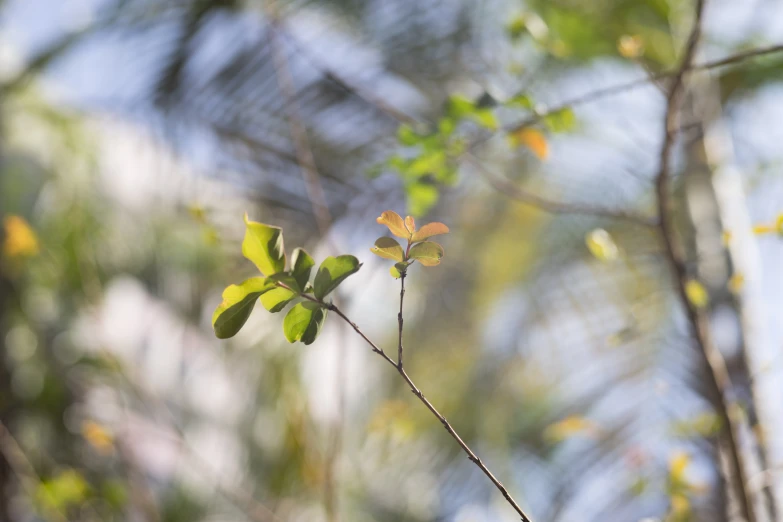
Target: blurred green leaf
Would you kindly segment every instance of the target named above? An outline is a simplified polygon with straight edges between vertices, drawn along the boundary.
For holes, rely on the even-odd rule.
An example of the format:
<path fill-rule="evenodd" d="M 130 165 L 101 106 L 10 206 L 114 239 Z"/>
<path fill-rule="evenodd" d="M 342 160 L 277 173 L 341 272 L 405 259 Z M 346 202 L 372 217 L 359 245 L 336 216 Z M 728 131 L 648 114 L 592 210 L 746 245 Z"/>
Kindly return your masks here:
<path fill-rule="evenodd" d="M 383 258 L 398 261 L 403 261 L 404 257 L 404 251 L 402 247 L 395 239 L 388 237 L 382 237 L 376 240 L 374 247 L 371 248 L 371 252 Z"/>
<path fill-rule="evenodd" d="M 298 341 L 308 345 L 315 341 L 325 321 L 327 310 L 318 304 L 308 301 L 295 305 L 290 311 L 289 311 L 284 320 L 283 328 L 286 339 L 291 343 Z"/>
<path fill-rule="evenodd" d="M 356 257 L 351 255 L 342 255 L 337 257 L 327 257 L 321 264 L 318 270 L 314 283 L 314 291 L 316 298 L 322 299 L 331 292 L 347 277 L 355 273 L 360 269 L 361 265 Z"/>
<path fill-rule="evenodd" d="M 265 277 L 255 277 L 247 280 L 238 285 L 229 285 L 222 294 L 223 300 L 213 314 L 212 321 L 215 334 L 218 338 L 223 339 L 233 337 L 241 328 L 249 317 L 256 300 L 265 293 L 275 288 Z"/>
<path fill-rule="evenodd" d="M 475 122 L 484 127 L 490 130 L 497 130 L 499 126 L 497 118 L 493 111 L 490 109 L 478 109 L 473 112 L 470 116 Z"/>
<path fill-rule="evenodd" d="M 401 124 L 398 129 L 398 140 L 400 144 L 407 146 L 411 146 L 415 145 L 420 142 L 421 137 L 415 132 L 411 126 L 406 124 Z"/>
<path fill-rule="evenodd" d="M 282 272 L 285 268 L 285 256 L 282 229 L 257 222 L 250 221 L 247 214 L 245 214 L 246 233 L 242 245 L 242 251 L 244 256 L 255 264 L 261 273 L 268 276 Z"/>
<path fill-rule="evenodd" d="M 572 109 L 567 107 L 563 109 L 553 112 L 544 117 L 543 121 L 549 128 L 553 132 L 559 133 L 573 130 L 576 125 L 576 117 Z"/>
<path fill-rule="evenodd" d="M 66 512 L 72 507 L 79 505 L 85 500 L 90 491 L 90 487 L 83 475 L 77 471 L 70 469 L 62 472 L 50 479 L 42 481 L 37 488 L 35 497 L 37 505 L 46 510 L 53 510 L 62 514 Z"/>
<path fill-rule="evenodd" d="M 444 255 L 444 251 L 441 245 L 433 242 L 426 241 L 421 243 L 418 243 L 411 248 L 409 254 L 409 258 L 417 261 L 424 266 L 435 266 L 439 264 L 441 259 Z"/>
<path fill-rule="evenodd" d="M 430 183 L 419 182 L 406 185 L 406 192 L 408 208 L 408 212 L 412 215 L 419 216 L 427 214 L 437 202 L 439 198 L 439 192 L 437 187 Z"/>

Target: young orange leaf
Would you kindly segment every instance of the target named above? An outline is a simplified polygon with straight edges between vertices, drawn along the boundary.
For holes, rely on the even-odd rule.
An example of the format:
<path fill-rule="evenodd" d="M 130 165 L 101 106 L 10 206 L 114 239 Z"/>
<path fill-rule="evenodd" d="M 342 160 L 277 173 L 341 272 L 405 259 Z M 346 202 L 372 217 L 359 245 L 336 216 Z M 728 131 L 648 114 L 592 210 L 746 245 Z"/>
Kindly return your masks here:
<path fill-rule="evenodd" d="M 438 222 L 433 222 L 425 225 L 413 234 L 412 242 L 417 242 L 422 241 L 428 238 L 436 235 L 445 234 L 449 232 L 449 228 L 445 224 Z"/>
<path fill-rule="evenodd" d="M 545 161 L 549 155 L 549 149 L 547 141 L 542 132 L 536 129 L 530 128 L 523 128 L 509 135 L 510 144 L 515 147 L 524 146 L 531 150 L 539 160 Z"/>
<path fill-rule="evenodd" d="M 411 236 L 415 233 L 416 230 L 414 218 L 411 216 L 407 216 L 405 219 L 404 224 Z"/>
<path fill-rule="evenodd" d="M 400 215 L 393 211 L 384 211 L 376 220 L 377 223 L 387 226 L 393 235 L 407 240 L 410 238 L 410 234 L 405 226 L 403 219 Z"/>

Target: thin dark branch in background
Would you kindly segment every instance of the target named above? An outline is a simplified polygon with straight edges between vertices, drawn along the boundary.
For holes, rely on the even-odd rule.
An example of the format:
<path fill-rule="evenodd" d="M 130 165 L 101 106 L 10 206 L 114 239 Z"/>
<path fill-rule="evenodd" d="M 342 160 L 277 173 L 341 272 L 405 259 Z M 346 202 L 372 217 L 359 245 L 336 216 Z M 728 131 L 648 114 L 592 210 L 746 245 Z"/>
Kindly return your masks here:
<path fill-rule="evenodd" d="M 11 433 L 4 423 L 0 419 L 0 458 L 4 459 L 10 469 L 14 472 L 31 499 L 35 498 L 38 493 L 40 485 L 42 481 L 21 446 Z M 65 513 L 61 512 L 59 507 L 53 506 L 54 509 L 47 513 L 59 522 L 69 522 Z"/>
<path fill-rule="evenodd" d="M 701 34 L 705 0 L 697 0 L 695 19 L 684 52 L 681 64 L 672 77 L 672 82 L 668 92 L 664 126 L 664 138 L 660 154 L 660 167 L 656 183 L 657 198 L 661 232 L 669 264 L 678 284 L 678 293 L 687 315 L 696 342 L 705 361 L 712 402 L 720 417 L 726 433 L 730 470 L 727 484 L 736 486 L 736 495 L 742 515 L 749 522 L 756 522 L 752 498 L 747 488 L 747 478 L 739 441 L 739 428 L 736 416 L 737 409 L 732 407 L 726 395 L 731 385 L 725 361 L 712 339 L 707 318 L 702 312 L 688 297 L 687 286 L 689 279 L 686 254 L 676 237 L 673 202 L 670 194 L 671 158 L 675 140 L 679 109 L 685 92 L 685 77 L 691 66 Z"/>
<path fill-rule="evenodd" d="M 493 188 L 509 197 L 522 203 L 531 205 L 547 212 L 558 214 L 590 215 L 628 221 L 646 227 L 658 227 L 658 220 L 653 217 L 648 217 L 637 213 L 620 211 L 576 203 L 569 203 L 550 200 L 524 190 L 516 184 L 491 170 L 482 164 L 475 156 L 469 154 L 464 157 Z"/>
<path fill-rule="evenodd" d="M 277 14 L 275 2 L 270 2 L 271 15 L 268 30 L 269 40 L 279 87 L 285 97 L 289 127 L 295 143 L 296 157 L 304 176 L 308 195 L 317 221 L 321 237 L 336 250 L 330 239 L 329 232 L 333 224 L 325 194 L 311 145 L 307 135 L 307 128 L 301 116 L 296 99 L 296 92 L 286 50 L 283 45 L 280 28 L 281 21 Z M 339 522 L 339 488 L 336 468 L 342 446 L 345 417 L 345 399 L 344 386 L 346 371 L 345 343 L 342 338 L 337 341 L 337 354 L 335 382 L 338 405 L 337 420 L 332 430 L 331 439 L 325 460 L 324 499 L 325 511 L 330 522 Z M 344 338 L 344 330 L 338 327 L 338 335 Z"/>
<path fill-rule="evenodd" d="M 288 116 L 288 121 L 292 139 L 293 139 L 297 158 L 304 178 L 308 196 L 313 206 L 314 213 L 321 235 L 325 237 L 328 233 L 329 227 L 332 221 L 325 195 L 320 182 L 314 156 L 307 136 L 307 132 L 299 113 L 299 109 L 296 99 L 296 90 L 284 49 L 280 44 L 273 19 L 267 30 L 279 87 L 284 97 Z"/>
<path fill-rule="evenodd" d="M 548 116 L 572 107 L 589 103 L 639 87 L 644 86 L 652 82 L 658 82 L 662 80 L 680 77 L 681 81 L 684 75 L 680 75 L 680 69 L 670 71 L 666 71 L 643 78 L 595 90 L 563 102 L 544 111 L 538 112 L 530 117 L 504 129 L 504 132 L 512 133 L 534 124 Z M 746 51 L 731 55 L 720 59 L 691 66 L 685 74 L 689 72 L 709 70 L 729 65 L 740 63 L 746 60 L 761 56 L 783 52 L 783 43 Z M 488 135 L 471 143 L 470 148 L 475 147 L 490 139 L 493 135 Z"/>

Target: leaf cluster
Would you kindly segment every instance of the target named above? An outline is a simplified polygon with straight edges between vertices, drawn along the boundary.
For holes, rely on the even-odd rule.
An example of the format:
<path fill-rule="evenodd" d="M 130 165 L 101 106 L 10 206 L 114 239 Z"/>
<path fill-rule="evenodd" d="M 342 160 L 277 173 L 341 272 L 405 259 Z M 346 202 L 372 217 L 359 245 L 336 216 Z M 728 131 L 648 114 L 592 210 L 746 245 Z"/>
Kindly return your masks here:
<path fill-rule="evenodd" d="M 417 261 L 424 266 L 429 267 L 438 265 L 444 254 L 443 246 L 427 239 L 433 236 L 449 233 L 449 229 L 445 224 L 438 222 L 428 223 L 417 230 L 413 216 L 408 216 L 404 219 L 394 211 L 385 211 L 375 220 L 380 224 L 387 226 L 390 232 L 398 238 L 405 239 L 407 243 L 404 249 L 396 239 L 386 236 L 378 238 L 370 251 L 382 258 L 396 261 L 390 270 L 391 275 L 396 278 L 404 276 L 409 266 Z"/>
<path fill-rule="evenodd" d="M 316 262 L 303 248 L 294 248 L 286 270 L 287 260 L 281 228 L 252 221 L 245 215 L 246 232 L 242 245 L 243 255 L 255 264 L 262 275 L 250 278 L 237 285 L 229 285 L 222 294 L 223 300 L 213 314 L 212 322 L 216 337 L 223 339 L 233 337 L 246 323 L 257 301 L 269 312 L 276 313 L 285 309 L 291 302 L 298 301 L 289 310 L 283 322 L 283 328 L 286 339 L 290 342 L 300 341 L 307 345 L 315 341 L 325 322 L 329 306 L 324 300 L 333 291 L 348 277 L 358 271 L 361 266 L 357 258 L 351 255 L 342 255 L 335 257 L 327 257 L 319 266 L 312 281 L 311 276 Z"/>

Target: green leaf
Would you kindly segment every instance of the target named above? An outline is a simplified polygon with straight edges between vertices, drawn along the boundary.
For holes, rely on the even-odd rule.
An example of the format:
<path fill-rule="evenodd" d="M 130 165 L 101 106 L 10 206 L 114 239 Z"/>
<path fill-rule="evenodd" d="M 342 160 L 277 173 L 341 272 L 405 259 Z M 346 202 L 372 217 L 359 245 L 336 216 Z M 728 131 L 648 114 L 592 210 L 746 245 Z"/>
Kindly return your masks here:
<path fill-rule="evenodd" d="M 444 251 L 441 245 L 433 242 L 426 241 L 421 243 L 418 243 L 411 248 L 409 254 L 409 259 L 415 260 L 419 262 L 424 266 L 435 266 L 439 264 L 441 259 L 444 255 Z"/>
<path fill-rule="evenodd" d="M 395 239 L 388 237 L 381 237 L 375 241 L 375 246 L 370 249 L 373 253 L 383 258 L 398 261 L 403 261 L 404 257 L 404 251 L 402 247 Z"/>
<path fill-rule="evenodd" d="M 310 275 L 315 263 L 313 259 L 304 249 L 296 248 L 293 252 L 291 262 L 292 266 L 292 270 L 291 272 L 298 285 L 299 289 L 304 289 L 309 281 Z"/>
<path fill-rule="evenodd" d="M 574 129 L 576 125 L 576 116 L 571 108 L 566 107 L 566 108 L 551 113 L 544 117 L 543 121 L 550 129 L 552 131 L 557 133 L 570 131 Z"/>
<path fill-rule="evenodd" d="M 361 265 L 356 257 L 351 255 L 342 255 L 337 257 L 328 257 L 321 263 L 314 281 L 314 293 L 317 299 L 322 299 L 331 292 L 346 278 L 359 270 Z"/>
<path fill-rule="evenodd" d="M 418 177 L 428 174 L 436 175 L 446 167 L 447 158 L 445 150 L 440 149 L 430 152 L 424 153 L 412 161 L 408 168 L 408 172 L 413 176 Z"/>
<path fill-rule="evenodd" d="M 509 99 L 506 105 L 510 107 L 517 107 L 529 110 L 533 110 L 535 106 L 534 102 L 530 96 L 526 94 L 519 94 Z"/>
<path fill-rule="evenodd" d="M 242 251 L 244 256 L 255 264 L 261 273 L 268 276 L 282 272 L 285 268 L 285 254 L 283 240 L 282 229 L 256 222 L 250 221 L 247 214 L 245 214 L 246 233 L 242 245 Z"/>
<path fill-rule="evenodd" d="M 407 268 L 411 263 L 409 262 L 398 262 L 390 268 L 390 273 L 395 279 L 400 278 Z"/>
<path fill-rule="evenodd" d="M 481 126 L 491 130 L 497 130 L 499 126 L 498 121 L 493 111 L 489 109 L 479 109 L 471 114 L 471 119 L 472 119 Z"/>
<path fill-rule="evenodd" d="M 250 315 L 256 300 L 261 296 L 275 287 L 262 277 L 257 277 L 246 280 L 239 285 L 229 285 L 222 294 L 223 301 L 216 309 L 212 317 L 213 328 L 217 337 L 223 339 L 233 337 L 245 323 Z"/>
<path fill-rule="evenodd" d="M 277 286 L 260 296 L 261 303 L 266 309 L 272 313 L 276 313 L 280 311 L 301 292 L 301 287 L 295 277 L 289 273 L 281 273 L 268 277 L 267 281 L 271 283 L 282 283 L 286 287 Z"/>
<path fill-rule="evenodd" d="M 295 306 L 289 311 L 284 320 L 283 327 L 286 339 L 291 343 L 296 341 L 300 341 L 307 345 L 311 344 L 317 337 L 325 321 L 327 313 L 326 309 L 316 303 L 306 301 Z"/>
<path fill-rule="evenodd" d="M 473 102 L 467 98 L 459 95 L 453 95 L 449 97 L 447 105 L 447 115 L 454 120 L 459 120 L 473 113 L 475 109 Z"/>
<path fill-rule="evenodd" d="M 272 313 L 277 313 L 284 309 L 286 305 L 299 295 L 290 290 L 282 287 L 277 287 L 261 295 L 259 300 L 265 309 Z"/>

